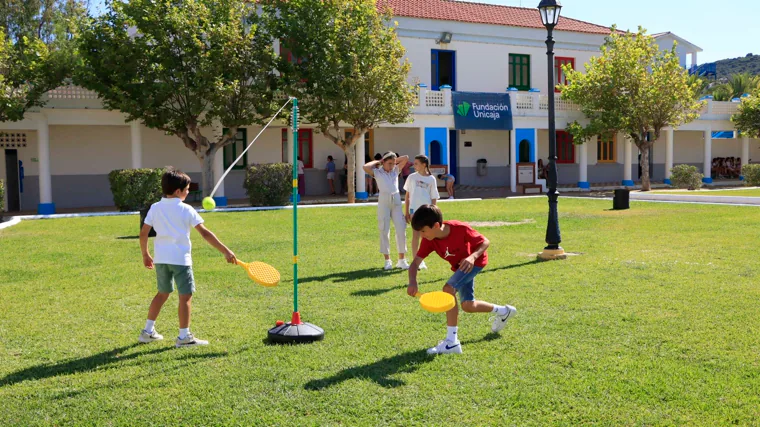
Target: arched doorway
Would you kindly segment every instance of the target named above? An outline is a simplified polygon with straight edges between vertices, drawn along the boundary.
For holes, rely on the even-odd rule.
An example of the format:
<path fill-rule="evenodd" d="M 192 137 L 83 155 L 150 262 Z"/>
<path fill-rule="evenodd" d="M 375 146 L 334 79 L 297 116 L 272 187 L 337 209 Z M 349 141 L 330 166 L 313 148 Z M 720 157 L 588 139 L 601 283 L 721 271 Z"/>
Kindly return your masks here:
<path fill-rule="evenodd" d="M 433 165 L 439 165 L 443 164 L 442 159 L 442 148 L 441 144 L 438 140 L 434 140 L 430 142 L 430 147 L 429 151 L 430 153 L 430 163 Z"/>
<path fill-rule="evenodd" d="M 531 142 L 526 139 L 520 140 L 519 146 L 518 163 L 526 163 L 530 162 L 530 158 Z"/>

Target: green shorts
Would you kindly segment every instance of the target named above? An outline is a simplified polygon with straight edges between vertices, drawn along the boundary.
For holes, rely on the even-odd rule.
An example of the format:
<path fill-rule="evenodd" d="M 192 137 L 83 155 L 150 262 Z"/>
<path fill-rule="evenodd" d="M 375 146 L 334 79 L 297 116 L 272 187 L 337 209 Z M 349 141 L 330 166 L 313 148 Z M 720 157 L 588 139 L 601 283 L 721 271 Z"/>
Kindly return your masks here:
<path fill-rule="evenodd" d="M 188 266 L 165 264 L 155 264 L 155 269 L 157 277 L 157 282 L 158 292 L 165 293 L 171 293 L 175 290 L 174 285 L 176 283 L 178 293 L 182 295 L 193 294 L 195 291 L 195 285 L 192 266 Z"/>

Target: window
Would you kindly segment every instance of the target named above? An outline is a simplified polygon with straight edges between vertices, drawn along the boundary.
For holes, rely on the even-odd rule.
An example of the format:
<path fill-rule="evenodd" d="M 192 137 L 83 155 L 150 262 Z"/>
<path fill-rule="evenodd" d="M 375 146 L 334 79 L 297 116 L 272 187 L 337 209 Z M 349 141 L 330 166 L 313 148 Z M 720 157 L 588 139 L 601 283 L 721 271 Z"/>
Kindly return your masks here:
<path fill-rule="evenodd" d="M 611 135 L 606 137 L 598 136 L 597 139 L 597 162 L 603 163 L 606 162 L 616 162 L 616 148 L 615 143 L 616 139 L 615 135 Z"/>
<path fill-rule="evenodd" d="M 298 155 L 304 163 L 304 168 L 313 168 L 313 144 L 312 129 L 299 129 L 298 134 Z M 287 129 L 282 128 L 282 140 L 285 153 L 287 150 L 287 135 L 288 137 Z"/>
<path fill-rule="evenodd" d="M 557 155 L 558 156 L 557 163 L 575 163 L 574 152 L 574 147 L 572 135 L 565 131 L 556 131 Z"/>
<path fill-rule="evenodd" d="M 247 139 L 247 129 L 243 128 L 239 128 L 236 135 L 235 134 L 234 142 L 223 147 L 223 161 L 225 171 L 242 152 L 245 148 Z M 247 162 L 247 152 L 232 169 L 237 170 L 245 169 Z M 223 131 L 225 133 L 229 132 L 229 129 L 224 128 Z"/>
<path fill-rule="evenodd" d="M 571 68 L 575 69 L 574 64 L 574 58 L 560 57 L 556 57 L 555 60 L 555 92 L 561 92 L 556 87 L 556 85 L 562 85 L 567 84 L 567 80 L 565 75 L 562 69 L 563 66 L 570 64 Z"/>
<path fill-rule="evenodd" d="M 433 50 L 431 52 L 431 90 L 437 91 L 442 86 L 447 85 L 451 86 L 452 91 L 456 90 L 456 59 L 455 51 Z"/>
<path fill-rule="evenodd" d="M 519 90 L 528 90 L 531 88 L 530 77 L 530 55 L 510 54 L 509 57 L 509 86 L 517 88 Z"/>
<path fill-rule="evenodd" d="M 368 154 L 372 159 L 374 156 L 374 128 L 365 133 L 365 158 Z M 347 129 L 345 132 L 345 138 L 348 139 L 353 135 L 355 129 Z"/>

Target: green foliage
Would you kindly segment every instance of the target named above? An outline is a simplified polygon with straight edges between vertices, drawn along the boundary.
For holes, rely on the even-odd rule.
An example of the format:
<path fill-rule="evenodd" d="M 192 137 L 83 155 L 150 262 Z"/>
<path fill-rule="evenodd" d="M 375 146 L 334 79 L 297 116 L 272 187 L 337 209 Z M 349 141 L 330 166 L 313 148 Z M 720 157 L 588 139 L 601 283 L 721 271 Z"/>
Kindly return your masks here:
<path fill-rule="evenodd" d="M 641 150 L 642 186 L 645 191 L 650 189 L 648 152 L 664 127 L 669 126 L 674 128 L 697 119 L 703 103 L 697 101 L 699 82 L 690 81 L 687 71 L 681 66 L 674 46 L 671 50 L 662 52 L 651 37 L 641 27 L 637 33 L 620 33 L 614 28 L 602 47 L 600 56 L 593 56 L 585 66 L 586 73 L 574 70 L 569 65 L 563 68 L 569 84 L 560 86 L 563 98 L 578 104 L 589 121 L 588 125 L 583 126 L 578 123 L 571 124 L 568 128 L 577 143 L 582 143 L 597 135 L 603 135 L 621 132 Z M 644 136 L 650 131 L 654 133 L 655 139 L 650 141 Z"/>
<path fill-rule="evenodd" d="M 212 160 L 219 149 L 233 142 L 238 127 L 262 122 L 273 112 L 275 55 L 272 47 L 273 39 L 249 2 L 229 0 L 184 0 L 180 2 L 147 0 L 132 0 L 128 2 L 116 1 L 110 4 L 110 10 L 92 23 L 82 35 L 79 50 L 84 64 L 75 77 L 79 84 L 98 93 L 107 108 L 125 113 L 128 121 L 137 120 L 152 128 L 159 129 L 179 137 L 187 148 L 194 152 L 202 166 L 203 181 L 201 185 L 206 196 L 213 187 Z M 203 134 L 202 128 L 216 123 L 230 130 L 215 137 L 213 141 Z"/>
<path fill-rule="evenodd" d="M 673 187 L 691 190 L 695 190 L 701 188 L 703 184 L 702 179 L 704 175 L 700 173 L 696 167 L 692 165 L 683 164 L 677 165 L 671 168 L 671 175 L 670 179 Z"/>
<path fill-rule="evenodd" d="M 293 61 L 281 56 L 278 66 L 288 93 L 300 99 L 300 114 L 304 121 L 316 124 L 318 130 L 347 153 L 349 160 L 349 202 L 354 199 L 353 147 L 359 137 L 382 122 L 394 124 L 409 121 L 416 89 L 407 81 L 411 66 L 405 58 L 405 50 L 397 36 L 395 23 L 391 22 L 390 10 L 378 11 L 376 0 L 268 0 L 264 10 L 274 24 L 274 33 L 282 42 L 282 46 L 292 52 Z M 348 140 L 341 128 L 347 124 L 356 130 Z"/>
<path fill-rule="evenodd" d="M 713 96 L 714 101 L 729 101 L 735 98 L 738 98 L 745 94 L 750 94 L 756 91 L 760 86 L 760 76 L 752 75 L 748 73 L 743 73 L 730 76 L 727 82 L 714 85 L 707 91 Z"/>
<path fill-rule="evenodd" d="M 4 209 L 4 196 L 5 192 L 4 181 L 0 179 L 0 216 L 1 214 L 1 213 Z"/>
<path fill-rule="evenodd" d="M 741 135 L 746 135 L 752 138 L 756 138 L 760 136 L 760 89 L 758 89 L 748 97 L 742 98 L 737 112 L 730 118 Z"/>
<path fill-rule="evenodd" d="M 753 75 L 760 75 L 760 55 L 754 55 L 750 54 L 744 57 L 733 58 L 716 61 L 716 77 L 720 80 L 731 76 L 737 74 L 747 73 Z"/>
<path fill-rule="evenodd" d="M 742 167 L 742 176 L 744 177 L 744 181 L 745 185 L 750 186 L 760 186 L 760 164 L 747 164 Z"/>
<path fill-rule="evenodd" d="M 244 187 L 249 198 L 251 206 L 282 206 L 288 203 L 289 197 L 292 193 L 292 165 L 285 163 L 276 163 L 272 164 L 263 164 L 253 165 L 248 168 L 246 172 L 246 178 L 244 182 Z"/>
<path fill-rule="evenodd" d="M 59 86 L 64 80 L 72 75 L 76 60 L 74 41 L 78 34 L 80 27 L 87 21 L 87 10 L 84 2 L 79 0 L 11 0 L 0 3 L 0 121 L 20 121 L 28 109 L 45 105 L 43 98 L 44 93 Z"/>
<path fill-rule="evenodd" d="M 158 202 L 162 198 L 161 179 L 164 172 L 163 168 L 155 169 L 122 169 L 109 172 L 109 180 L 111 189 L 114 199 L 114 203 L 121 212 L 142 210 L 148 208 L 154 203 Z"/>

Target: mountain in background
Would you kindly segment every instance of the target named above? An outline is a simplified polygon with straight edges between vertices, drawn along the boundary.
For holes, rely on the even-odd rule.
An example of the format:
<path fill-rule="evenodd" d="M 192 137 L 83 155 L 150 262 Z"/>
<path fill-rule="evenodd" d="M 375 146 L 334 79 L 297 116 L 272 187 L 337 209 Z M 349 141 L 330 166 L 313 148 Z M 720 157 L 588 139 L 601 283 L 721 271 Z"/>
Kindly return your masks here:
<path fill-rule="evenodd" d="M 743 73 L 749 73 L 753 75 L 760 75 L 760 55 L 754 55 L 751 53 L 744 57 L 734 58 L 717 61 L 715 63 L 717 67 L 717 80 L 730 77 L 731 75 Z"/>

